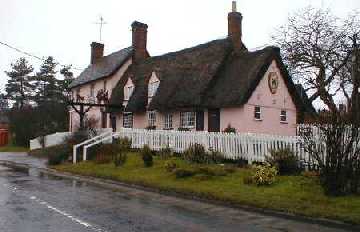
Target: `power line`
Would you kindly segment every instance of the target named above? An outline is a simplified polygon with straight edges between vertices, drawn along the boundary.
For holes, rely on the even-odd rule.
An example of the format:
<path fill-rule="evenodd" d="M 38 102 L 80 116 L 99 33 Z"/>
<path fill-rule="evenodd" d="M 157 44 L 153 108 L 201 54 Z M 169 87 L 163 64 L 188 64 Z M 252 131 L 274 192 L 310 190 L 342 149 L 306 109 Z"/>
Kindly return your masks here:
<path fill-rule="evenodd" d="M 0 41 L 0 44 L 10 49 L 15 50 L 15 51 L 30 57 L 34 58 L 38 60 L 44 61 L 45 59 L 30 53 L 22 50 L 13 46 L 12 46 L 7 43 Z M 74 70 L 82 71 L 83 69 L 75 67 L 74 67 L 71 65 Z M 66 67 L 66 65 L 61 64 L 58 62 L 56 62 L 56 64 L 62 66 L 62 67 Z"/>

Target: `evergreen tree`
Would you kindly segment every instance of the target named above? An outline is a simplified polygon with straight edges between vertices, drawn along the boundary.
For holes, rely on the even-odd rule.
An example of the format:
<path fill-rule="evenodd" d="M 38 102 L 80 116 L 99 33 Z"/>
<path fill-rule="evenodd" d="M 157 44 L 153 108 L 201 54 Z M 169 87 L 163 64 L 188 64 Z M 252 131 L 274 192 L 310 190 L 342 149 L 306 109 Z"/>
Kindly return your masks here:
<path fill-rule="evenodd" d="M 9 108 L 8 100 L 5 94 L 1 93 L 0 96 L 0 112 L 2 112 L 8 110 Z"/>
<path fill-rule="evenodd" d="M 60 81 L 56 79 L 56 72 L 57 74 L 56 68 L 57 64 L 54 59 L 53 57 L 49 56 L 49 57 L 45 59 L 43 63 L 40 67 L 40 70 L 36 74 L 33 82 L 37 88 L 35 98 L 34 98 L 37 104 L 40 105 L 46 102 L 54 102 L 58 101 L 63 98 L 62 97 L 62 92 L 60 86 Z"/>
<path fill-rule="evenodd" d="M 64 78 L 60 83 L 60 87 L 63 92 L 64 96 L 66 96 L 68 95 L 70 90 L 69 90 L 68 86 L 69 88 L 70 83 L 74 80 L 74 76 L 72 71 L 71 70 L 72 66 L 70 65 L 66 65 L 68 66 L 64 66 L 60 71 L 60 74 L 62 74 Z"/>
<path fill-rule="evenodd" d="M 33 86 L 31 83 L 31 73 L 33 72 L 33 68 L 26 59 L 22 57 L 15 62 L 11 64 L 12 71 L 5 71 L 9 79 L 5 87 L 6 93 L 6 98 L 10 100 L 14 101 L 14 107 L 18 108 L 22 108 L 31 98 L 34 93 L 33 90 Z"/>

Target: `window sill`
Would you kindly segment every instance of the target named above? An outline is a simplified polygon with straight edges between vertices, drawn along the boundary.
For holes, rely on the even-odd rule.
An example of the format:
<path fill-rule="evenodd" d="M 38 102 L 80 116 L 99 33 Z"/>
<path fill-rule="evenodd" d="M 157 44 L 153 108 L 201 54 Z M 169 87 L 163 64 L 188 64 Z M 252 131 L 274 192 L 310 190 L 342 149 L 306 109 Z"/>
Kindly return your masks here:
<path fill-rule="evenodd" d="M 254 121 L 258 121 L 259 122 L 263 121 L 263 119 L 254 119 Z"/>
<path fill-rule="evenodd" d="M 280 121 L 280 124 L 288 124 L 288 122 L 286 121 Z"/>

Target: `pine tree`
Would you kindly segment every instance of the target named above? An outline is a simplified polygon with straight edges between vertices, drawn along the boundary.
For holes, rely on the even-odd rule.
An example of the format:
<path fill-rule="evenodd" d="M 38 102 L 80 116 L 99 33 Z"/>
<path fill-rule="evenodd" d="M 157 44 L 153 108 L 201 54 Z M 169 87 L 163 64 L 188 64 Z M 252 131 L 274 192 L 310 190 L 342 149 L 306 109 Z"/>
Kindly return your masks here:
<path fill-rule="evenodd" d="M 31 73 L 33 72 L 33 68 L 26 59 L 22 57 L 15 62 L 11 64 L 12 71 L 5 71 L 9 79 L 5 87 L 6 93 L 6 98 L 14 102 L 14 107 L 19 108 L 23 108 L 24 105 L 29 102 L 31 98 L 34 93 L 33 90 L 33 86 L 31 83 Z"/>
<path fill-rule="evenodd" d="M 1 112 L 5 111 L 9 109 L 9 105 L 8 100 L 5 94 L 1 93 L 0 96 L 0 112 Z"/>
<path fill-rule="evenodd" d="M 62 93 L 58 79 L 56 79 L 56 72 L 57 74 L 56 68 L 57 64 L 54 59 L 53 57 L 49 56 L 50 57 L 46 58 L 40 68 L 39 72 L 37 72 L 34 78 L 34 82 L 33 82 L 37 88 L 35 98 L 34 98 L 37 104 L 40 105 L 46 102 L 54 102 L 58 101 L 62 99 Z"/>
<path fill-rule="evenodd" d="M 60 87 L 63 92 L 64 96 L 66 96 L 68 95 L 70 90 L 69 90 L 68 86 L 69 88 L 70 83 L 74 80 L 74 76 L 72 71 L 71 70 L 72 66 L 70 65 L 66 65 L 68 66 L 65 66 L 60 70 L 60 74 L 62 74 L 64 78 L 64 79 L 60 81 Z"/>

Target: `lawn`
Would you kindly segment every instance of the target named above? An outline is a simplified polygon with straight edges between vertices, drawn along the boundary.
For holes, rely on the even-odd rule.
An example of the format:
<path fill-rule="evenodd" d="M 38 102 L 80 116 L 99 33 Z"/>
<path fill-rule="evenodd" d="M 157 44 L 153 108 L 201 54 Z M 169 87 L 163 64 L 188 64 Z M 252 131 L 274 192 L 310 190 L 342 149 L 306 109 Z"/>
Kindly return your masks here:
<path fill-rule="evenodd" d="M 177 192 L 194 195 L 208 199 L 213 199 L 238 204 L 282 211 L 312 217 L 320 217 L 339 220 L 351 223 L 360 224 L 360 196 L 332 197 L 325 196 L 320 186 L 316 177 L 293 176 L 282 176 L 278 177 L 276 182 L 273 186 L 260 187 L 244 184 L 242 179 L 250 173 L 248 169 L 237 168 L 235 172 L 224 176 L 217 176 L 207 180 L 203 180 L 195 177 L 190 177 L 181 179 L 177 179 L 173 173 L 166 172 L 164 168 L 164 161 L 155 157 L 154 162 L 154 166 L 150 168 L 144 168 L 140 155 L 131 152 L 125 165 L 118 168 L 111 164 L 96 164 L 90 161 L 80 163 L 75 165 L 69 164 L 65 164 L 52 167 L 58 170 L 83 175 L 104 178 L 156 188 L 167 191 Z M 179 167 L 187 167 L 190 165 L 181 160 L 177 160 Z M 218 165 L 213 165 L 212 168 L 223 168 Z"/>
<path fill-rule="evenodd" d="M 28 152 L 29 150 L 29 148 L 16 146 L 11 145 L 7 145 L 9 146 L 0 147 L 0 152 Z"/>

